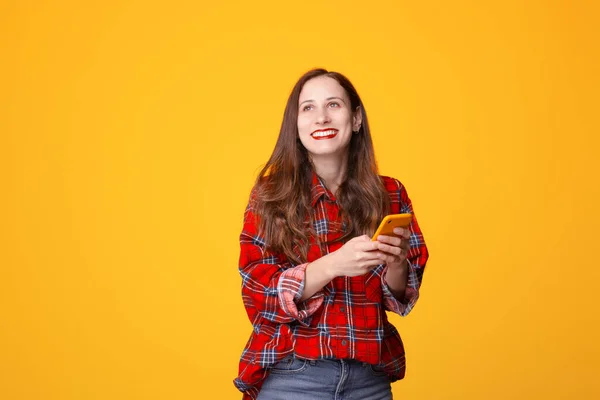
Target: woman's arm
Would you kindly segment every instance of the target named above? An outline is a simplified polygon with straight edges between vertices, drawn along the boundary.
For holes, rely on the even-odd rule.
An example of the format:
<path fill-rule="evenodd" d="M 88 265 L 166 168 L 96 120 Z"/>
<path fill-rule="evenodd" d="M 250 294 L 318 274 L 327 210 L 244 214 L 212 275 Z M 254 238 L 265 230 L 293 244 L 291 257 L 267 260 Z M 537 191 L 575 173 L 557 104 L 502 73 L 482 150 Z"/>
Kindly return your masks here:
<path fill-rule="evenodd" d="M 368 236 L 364 235 L 352 239 L 347 242 L 339 249 L 322 257 L 315 261 L 308 264 L 305 271 L 305 276 L 304 289 L 299 300 L 300 302 L 308 299 L 323 288 L 324 286 L 337 276 L 356 276 L 363 275 L 384 262 L 391 260 L 391 256 L 383 251 L 378 251 L 378 243 L 371 241 Z"/>
<path fill-rule="evenodd" d="M 313 262 L 308 264 L 305 271 L 305 277 L 304 288 L 301 296 L 298 301 L 301 302 L 307 300 L 320 290 L 332 280 L 336 277 L 332 274 L 332 266 L 331 253 L 324 256 Z"/>
<path fill-rule="evenodd" d="M 406 259 L 403 263 L 399 264 L 389 264 L 387 267 L 387 271 L 385 275 L 385 280 L 391 292 L 397 300 L 402 301 L 404 298 L 408 279 L 408 275 L 409 269 Z"/>
<path fill-rule="evenodd" d="M 382 275 L 383 302 L 386 309 L 404 316 L 409 314 L 418 299 L 424 271 L 429 257 L 429 253 L 416 217 L 412 204 L 405 187 L 397 179 L 389 178 L 385 181 L 392 203 L 400 205 L 396 212 L 405 213 L 410 213 L 414 216 L 408 229 L 397 228 L 402 239 L 402 243 L 398 246 L 403 249 L 399 262 L 388 263 Z M 380 250 L 385 251 L 385 245 L 381 245 Z"/>

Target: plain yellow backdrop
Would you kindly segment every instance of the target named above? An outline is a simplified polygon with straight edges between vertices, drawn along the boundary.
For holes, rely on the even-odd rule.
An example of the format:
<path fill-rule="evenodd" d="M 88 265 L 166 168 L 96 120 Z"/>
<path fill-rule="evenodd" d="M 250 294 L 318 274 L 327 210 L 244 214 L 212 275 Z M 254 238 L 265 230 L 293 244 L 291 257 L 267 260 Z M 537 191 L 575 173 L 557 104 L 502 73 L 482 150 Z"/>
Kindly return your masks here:
<path fill-rule="evenodd" d="M 232 382 L 237 373 L 237 361 L 251 328 L 242 305 L 237 266 L 242 215 L 253 180 L 274 147 L 287 97 L 297 78 L 308 69 L 321 66 L 347 74 L 363 98 L 372 128 L 381 173 L 399 178 L 407 187 L 431 253 L 418 304 L 408 318 L 392 317 L 407 346 L 407 376 L 392 386 L 396 399 L 599 399 L 598 257 L 599 195 L 598 169 L 599 13 L 594 1 L 294 2 L 99 1 L 95 2 L 8 0 L 0 5 L 0 398 L 8 400 L 39 399 L 239 399 Z"/>

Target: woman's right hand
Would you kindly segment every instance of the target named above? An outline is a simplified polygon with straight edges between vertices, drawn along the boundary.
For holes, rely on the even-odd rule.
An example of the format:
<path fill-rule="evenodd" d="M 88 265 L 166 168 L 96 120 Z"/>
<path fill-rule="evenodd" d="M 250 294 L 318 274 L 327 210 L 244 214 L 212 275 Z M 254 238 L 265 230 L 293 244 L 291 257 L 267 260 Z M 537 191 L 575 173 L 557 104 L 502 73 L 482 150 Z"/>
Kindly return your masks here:
<path fill-rule="evenodd" d="M 393 261 L 393 256 L 377 249 L 378 245 L 378 241 L 373 241 L 366 235 L 362 235 L 351 239 L 336 251 L 329 254 L 330 260 L 330 275 L 334 278 L 340 276 L 346 276 L 351 277 L 363 275 L 375 268 L 378 265 Z"/>

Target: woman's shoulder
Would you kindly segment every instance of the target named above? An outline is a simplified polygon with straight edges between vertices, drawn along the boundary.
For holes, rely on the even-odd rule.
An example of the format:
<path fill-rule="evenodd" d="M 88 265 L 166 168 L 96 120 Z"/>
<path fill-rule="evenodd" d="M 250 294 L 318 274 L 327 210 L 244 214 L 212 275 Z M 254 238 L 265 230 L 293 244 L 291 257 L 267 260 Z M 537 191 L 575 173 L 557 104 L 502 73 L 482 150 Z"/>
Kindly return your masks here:
<path fill-rule="evenodd" d="M 384 186 L 389 195 L 390 200 L 392 205 L 392 209 L 393 213 L 412 213 L 411 204 L 407 191 L 405 187 L 401 181 L 393 177 L 379 175 L 381 180 Z"/>
<path fill-rule="evenodd" d="M 404 190 L 404 186 L 401 182 L 401 181 L 393 177 L 381 175 L 379 175 L 380 178 L 384 186 L 388 192 L 393 193 Z"/>

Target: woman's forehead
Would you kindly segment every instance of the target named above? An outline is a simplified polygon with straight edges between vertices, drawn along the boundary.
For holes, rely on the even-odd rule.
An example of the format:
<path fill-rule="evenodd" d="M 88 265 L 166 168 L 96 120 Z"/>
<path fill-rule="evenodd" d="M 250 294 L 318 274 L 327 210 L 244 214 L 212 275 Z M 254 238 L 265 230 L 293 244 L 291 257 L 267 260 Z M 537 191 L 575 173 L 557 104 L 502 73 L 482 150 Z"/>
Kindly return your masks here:
<path fill-rule="evenodd" d="M 323 76 L 311 79 L 305 83 L 300 94 L 299 102 L 324 100 L 333 97 L 338 97 L 347 100 L 347 95 L 343 87 L 334 79 L 330 77 Z"/>

